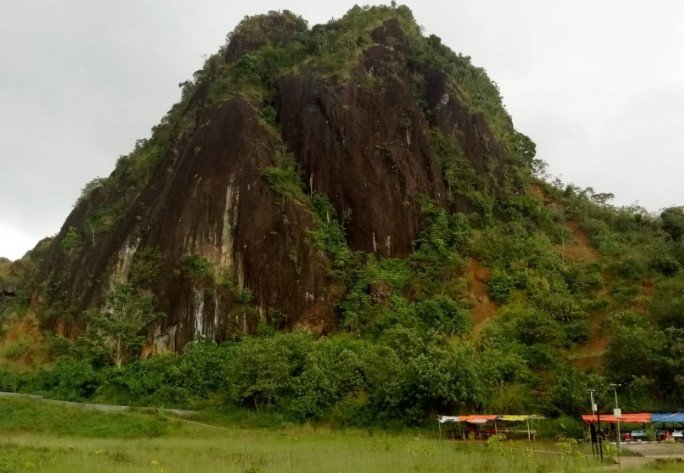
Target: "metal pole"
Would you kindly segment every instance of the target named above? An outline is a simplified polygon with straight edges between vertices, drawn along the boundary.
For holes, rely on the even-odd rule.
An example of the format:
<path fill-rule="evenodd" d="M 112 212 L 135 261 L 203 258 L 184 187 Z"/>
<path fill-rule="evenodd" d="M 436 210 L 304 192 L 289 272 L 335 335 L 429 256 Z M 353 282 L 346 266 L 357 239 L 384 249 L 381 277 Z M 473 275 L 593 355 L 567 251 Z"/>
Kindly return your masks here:
<path fill-rule="evenodd" d="M 591 436 L 592 452 L 596 458 L 598 455 L 598 447 L 596 434 L 597 428 L 596 430 L 596 425 L 593 418 L 596 414 L 596 405 L 594 402 L 594 389 L 589 389 L 590 397 L 592 418 L 589 424 L 589 428 Z"/>
<path fill-rule="evenodd" d="M 616 418 L 617 432 L 617 440 L 616 444 L 617 446 L 617 450 L 618 470 L 621 466 L 621 460 L 620 456 L 621 444 L 620 420 L 620 416 L 617 416 L 619 412 L 617 390 L 618 384 L 613 383 L 609 386 L 612 386 L 614 391 L 615 403 L 615 410 L 614 414 L 616 414 Z"/>
<path fill-rule="evenodd" d="M 598 406 L 598 397 L 597 399 L 596 405 L 597 407 L 597 422 L 598 440 L 598 444 L 600 459 L 601 462 L 603 462 L 603 456 L 602 441 L 601 437 L 600 418 L 600 410 Z"/>
<path fill-rule="evenodd" d="M 596 429 L 598 437 L 598 449 L 601 462 L 603 462 L 603 455 L 601 434 L 600 423 L 600 412 L 598 404 L 598 395 L 595 403 L 594 394 L 596 393 L 596 389 L 590 389 L 592 408 L 592 413 L 596 415 Z"/>

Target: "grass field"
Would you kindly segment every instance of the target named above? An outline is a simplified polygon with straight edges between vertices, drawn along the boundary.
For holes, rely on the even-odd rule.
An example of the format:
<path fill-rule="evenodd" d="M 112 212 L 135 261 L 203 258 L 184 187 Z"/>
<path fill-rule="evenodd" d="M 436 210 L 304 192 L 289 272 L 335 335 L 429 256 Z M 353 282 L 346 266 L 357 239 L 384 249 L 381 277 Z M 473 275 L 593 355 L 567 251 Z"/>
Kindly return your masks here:
<path fill-rule="evenodd" d="M 141 413 L 101 413 L 47 405 L 33 401 L 0 399 L 0 473 L 29 472 L 51 472 L 60 473 L 89 472 L 146 473 L 277 472 L 442 472 L 465 471 L 492 472 L 548 472 L 579 471 L 598 466 L 591 458 L 579 454 L 575 446 L 569 449 L 555 443 L 495 442 L 477 444 L 441 440 L 414 433 L 391 433 L 353 430 L 332 431 L 328 428 L 296 427 L 275 430 L 234 428 L 208 425 Z M 674 466 L 650 471 L 679 471 Z M 538 449 L 555 453 L 537 453 Z"/>

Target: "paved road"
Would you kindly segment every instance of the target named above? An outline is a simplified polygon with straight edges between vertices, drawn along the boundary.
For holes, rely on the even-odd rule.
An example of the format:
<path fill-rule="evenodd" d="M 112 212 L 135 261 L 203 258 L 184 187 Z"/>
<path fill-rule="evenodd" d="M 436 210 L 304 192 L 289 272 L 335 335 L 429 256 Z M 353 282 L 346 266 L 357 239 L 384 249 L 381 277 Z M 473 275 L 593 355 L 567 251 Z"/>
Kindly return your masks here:
<path fill-rule="evenodd" d="M 114 405 L 72 402 L 48 399 L 42 396 L 7 392 L 0 392 L 0 397 L 8 398 L 31 399 L 54 405 L 60 405 L 73 407 L 81 409 L 108 412 L 121 412 L 133 410 L 152 411 L 160 411 L 165 414 L 169 414 L 182 417 L 190 417 L 198 413 L 196 411 L 176 409 L 160 409 L 152 407 L 135 407 L 120 405 Z"/>
<path fill-rule="evenodd" d="M 620 471 L 640 469 L 647 465 L 651 464 L 659 459 L 680 459 L 682 462 L 684 472 L 684 443 L 673 444 L 661 443 L 634 443 L 632 444 L 624 445 L 624 448 L 642 456 L 623 456 L 621 459 L 621 468 L 614 464 L 593 468 L 589 471 Z"/>
<path fill-rule="evenodd" d="M 684 443 L 669 443 L 662 442 L 658 443 L 638 443 L 625 445 L 625 448 L 631 451 L 649 458 L 679 458 L 684 459 Z"/>

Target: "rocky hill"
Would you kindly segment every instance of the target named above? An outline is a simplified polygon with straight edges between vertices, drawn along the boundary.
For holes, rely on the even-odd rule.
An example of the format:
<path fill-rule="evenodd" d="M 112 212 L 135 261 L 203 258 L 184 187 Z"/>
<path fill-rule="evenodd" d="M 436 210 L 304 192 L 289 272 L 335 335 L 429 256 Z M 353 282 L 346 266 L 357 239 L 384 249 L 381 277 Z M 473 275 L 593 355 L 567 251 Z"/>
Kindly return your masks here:
<path fill-rule="evenodd" d="M 467 186 L 459 172 L 480 178 L 495 192 L 521 159 L 515 154 L 516 134 L 499 101 L 497 89 L 469 61 L 446 50 L 436 38 L 422 38 L 407 9 L 383 10 L 372 16 L 353 10 L 341 20 L 309 29 L 301 19 L 287 12 L 248 18 L 231 35 L 228 44 L 183 86 L 183 97 L 148 139 L 140 141 L 132 154 L 120 159 L 112 176 L 91 183 L 47 251 L 35 281 L 40 283 L 31 303 L 37 311 L 60 307 L 50 324 L 70 314 L 80 331 L 78 313 L 102 304 L 113 285 L 129 282 L 153 292 L 160 308 L 168 315 L 157 329 L 157 341 L 174 350 L 200 335 L 222 340 L 235 331 L 253 332 L 259 321 L 278 317 L 285 328 L 300 324 L 318 331 L 329 331 L 337 325 L 334 310 L 344 295 L 344 283 L 332 271 L 345 257 L 329 245 L 343 246 L 346 251 L 389 257 L 406 257 L 426 224 L 422 206 L 428 200 L 438 207 L 465 210 L 477 204 L 453 185 Z M 448 170 L 437 146 L 447 146 L 458 169 Z M 489 123 L 480 103 L 496 108 L 498 123 Z M 458 74 L 470 74 L 476 90 L 458 86 Z M 254 310 L 244 310 L 238 299 L 248 290 Z M 523 182 L 512 177 L 509 185 L 522 190 Z M 451 68 L 451 74 L 433 56 Z"/>
<path fill-rule="evenodd" d="M 40 244 L 30 255 L 14 307 L 15 317 L 33 313 L 42 329 L 72 341 L 95 332 L 110 342 L 129 332 L 131 351 L 116 354 L 117 365 L 142 353 L 180 352 L 192 340 L 236 341 L 243 335 L 302 330 L 318 335 L 359 338 L 392 351 L 407 369 L 418 359 L 451 375 L 444 389 L 452 394 L 426 393 L 419 403 L 422 415 L 439 406 L 465 405 L 522 411 L 540 405 L 546 413 L 573 412 L 582 404 L 586 384 L 602 377 L 631 385 L 634 405 L 647 399 L 670 407 L 681 401 L 684 320 L 682 314 L 684 212 L 677 207 L 655 217 L 638 208 L 614 208 L 608 204 L 610 195 L 542 179 L 543 163 L 536 158 L 534 142 L 514 129 L 495 84 L 465 56 L 450 51 L 437 36 L 424 36 L 407 7 L 354 7 L 343 18 L 309 28 L 303 19 L 287 11 L 245 18 L 220 49 L 182 88 L 182 98 L 128 156 L 120 157 L 111 176 L 89 183 L 57 236 Z M 474 363 L 468 376 L 483 377 L 476 391 L 450 392 L 461 383 L 455 358 Z M 129 320 L 128 332 L 116 331 Z M 416 367 L 411 377 L 428 372 Z M 630 361 L 637 352 L 640 365 Z"/>

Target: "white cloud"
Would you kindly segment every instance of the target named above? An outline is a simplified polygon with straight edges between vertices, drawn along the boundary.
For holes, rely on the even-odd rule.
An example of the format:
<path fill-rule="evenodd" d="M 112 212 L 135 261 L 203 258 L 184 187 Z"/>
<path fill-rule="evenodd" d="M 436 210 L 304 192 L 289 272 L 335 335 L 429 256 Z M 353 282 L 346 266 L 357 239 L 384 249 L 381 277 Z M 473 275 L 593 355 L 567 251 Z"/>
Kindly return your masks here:
<path fill-rule="evenodd" d="M 11 227 L 9 227 L 0 222 L 0 257 L 5 257 L 14 260 L 21 258 L 28 250 L 33 248 L 36 245 L 37 241 L 32 235 L 25 234 Z"/>

